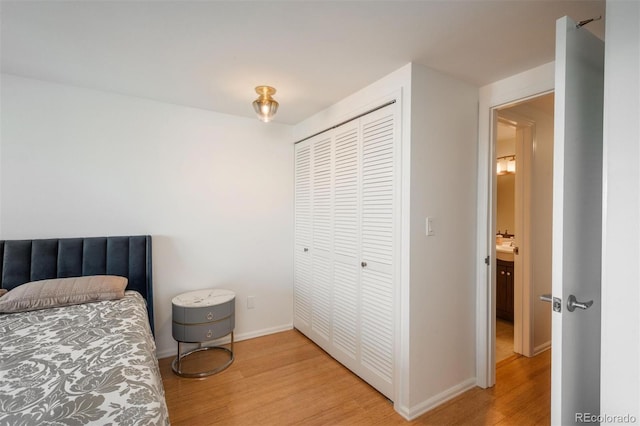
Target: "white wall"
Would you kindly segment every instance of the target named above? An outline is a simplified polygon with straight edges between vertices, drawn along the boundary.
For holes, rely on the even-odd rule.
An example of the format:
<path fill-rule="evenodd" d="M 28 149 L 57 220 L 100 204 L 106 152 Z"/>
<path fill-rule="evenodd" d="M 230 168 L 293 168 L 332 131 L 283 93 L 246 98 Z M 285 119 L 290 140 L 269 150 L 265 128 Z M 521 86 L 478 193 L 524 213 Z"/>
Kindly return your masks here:
<path fill-rule="evenodd" d="M 379 80 L 374 82 L 337 103 L 293 126 L 293 137 L 296 141 L 307 137 L 370 110 L 394 99 L 399 99 L 400 107 L 403 114 L 403 127 L 409 123 L 408 117 L 406 113 L 410 113 L 410 95 L 411 64 L 407 64 Z M 408 133 L 403 138 L 403 143 L 408 141 Z"/>
<path fill-rule="evenodd" d="M 640 1 L 607 1 L 605 60 L 604 134 L 604 181 L 602 311 L 601 377 L 601 413 L 609 415 L 630 415 L 636 417 L 634 423 L 640 420 L 640 178 Z M 602 424 L 619 424 L 623 422 L 605 421 Z"/>
<path fill-rule="evenodd" d="M 516 174 L 504 174 L 497 176 L 496 218 L 496 233 L 508 233 L 513 234 L 516 232 L 515 221 L 515 182 Z"/>
<path fill-rule="evenodd" d="M 516 147 L 515 128 L 512 128 L 512 135 L 506 138 L 503 138 L 500 133 L 501 130 L 499 126 L 496 142 L 496 149 L 495 154 L 496 158 L 505 156 L 516 155 Z"/>
<path fill-rule="evenodd" d="M 514 234 L 516 230 L 515 223 L 515 192 L 516 194 L 515 174 L 504 174 L 497 176 L 496 215 L 496 226 L 495 233 L 509 233 Z M 495 157 L 498 158 L 516 154 L 516 145 L 515 128 L 498 124 L 496 139 L 496 144 Z"/>
<path fill-rule="evenodd" d="M 411 376 L 410 397 L 411 417 L 418 415 L 465 389 L 475 385 L 475 285 L 475 248 L 477 117 L 478 88 L 463 83 L 422 66 L 414 65 L 412 69 L 411 138 L 411 187 L 410 274 Z M 425 217 L 432 217 L 435 236 L 426 236 Z"/>
<path fill-rule="evenodd" d="M 154 303 L 158 353 L 160 357 L 175 354 L 176 348 L 171 333 L 171 298 L 181 292 L 212 287 L 228 288 L 236 292 L 236 335 L 239 339 L 290 328 L 292 324 L 293 182 L 293 148 L 291 144 L 291 127 L 146 100 L 6 75 L 2 75 L 1 184 L 0 235 L 1 239 L 144 234 L 153 235 Z M 246 297 L 255 296 L 255 309 L 247 310 Z"/>

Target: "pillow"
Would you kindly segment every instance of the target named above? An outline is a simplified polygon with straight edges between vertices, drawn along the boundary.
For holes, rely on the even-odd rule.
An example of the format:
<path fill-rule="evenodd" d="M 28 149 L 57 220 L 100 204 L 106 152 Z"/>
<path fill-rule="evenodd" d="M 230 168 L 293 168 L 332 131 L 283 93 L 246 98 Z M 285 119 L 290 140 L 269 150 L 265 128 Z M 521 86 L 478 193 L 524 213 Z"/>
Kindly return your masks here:
<path fill-rule="evenodd" d="M 127 278 L 108 275 L 90 276 L 52 279 L 30 282 L 16 287 L 0 298 L 0 313 L 10 313 L 21 312 L 101 301 L 108 300 L 115 300 L 124 297 L 124 291 L 128 282 Z"/>

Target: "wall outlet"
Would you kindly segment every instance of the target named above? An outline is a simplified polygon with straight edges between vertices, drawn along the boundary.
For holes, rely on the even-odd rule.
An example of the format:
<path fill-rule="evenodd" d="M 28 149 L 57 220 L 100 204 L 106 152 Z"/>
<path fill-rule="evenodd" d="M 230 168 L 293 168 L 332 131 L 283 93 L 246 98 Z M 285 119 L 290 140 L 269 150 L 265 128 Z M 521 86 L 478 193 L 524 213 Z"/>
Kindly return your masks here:
<path fill-rule="evenodd" d="M 255 307 L 255 296 L 248 296 L 247 299 L 247 308 L 250 309 L 254 309 Z"/>

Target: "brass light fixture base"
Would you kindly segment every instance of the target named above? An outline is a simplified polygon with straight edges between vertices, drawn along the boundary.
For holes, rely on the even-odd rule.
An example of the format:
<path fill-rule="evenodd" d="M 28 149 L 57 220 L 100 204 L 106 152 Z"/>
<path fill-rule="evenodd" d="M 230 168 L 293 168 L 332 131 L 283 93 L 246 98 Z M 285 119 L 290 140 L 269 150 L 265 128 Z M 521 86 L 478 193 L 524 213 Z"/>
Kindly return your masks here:
<path fill-rule="evenodd" d="M 277 110 L 279 105 L 277 101 L 271 97 L 276 93 L 276 89 L 270 86 L 258 86 L 254 89 L 259 96 L 253 103 L 254 109 L 259 119 L 264 122 L 270 122 Z"/>

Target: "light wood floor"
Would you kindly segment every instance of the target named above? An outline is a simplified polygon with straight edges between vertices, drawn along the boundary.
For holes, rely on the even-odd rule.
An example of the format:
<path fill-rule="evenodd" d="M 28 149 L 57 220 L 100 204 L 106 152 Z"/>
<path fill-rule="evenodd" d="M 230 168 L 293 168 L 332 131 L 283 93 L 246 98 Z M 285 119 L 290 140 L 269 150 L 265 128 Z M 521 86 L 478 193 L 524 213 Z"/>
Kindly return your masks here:
<path fill-rule="evenodd" d="M 391 425 L 526 425 L 549 424 L 550 402 L 550 350 L 534 358 L 521 357 L 507 359 L 497 366 L 497 385 L 490 389 L 474 388 L 411 422 L 405 420 L 393 410 L 392 403 L 333 359 L 300 333 L 293 330 L 235 343 L 235 362 L 225 371 L 204 379 L 184 379 L 173 374 L 170 367 L 171 359 L 159 360 L 172 425 Z"/>
<path fill-rule="evenodd" d="M 497 363 L 510 357 L 516 355 L 513 351 L 514 339 L 513 335 L 514 333 L 514 323 L 502 319 L 496 318 L 496 353 L 495 358 Z"/>

